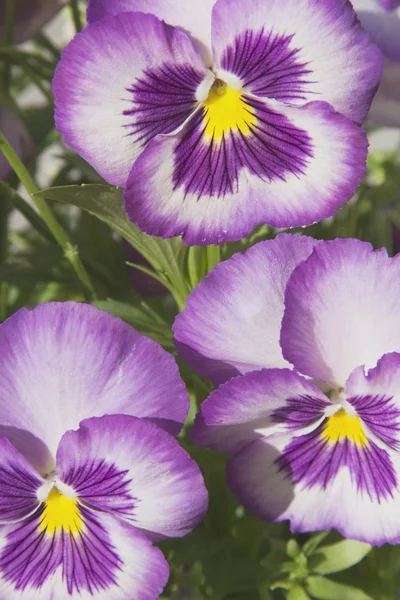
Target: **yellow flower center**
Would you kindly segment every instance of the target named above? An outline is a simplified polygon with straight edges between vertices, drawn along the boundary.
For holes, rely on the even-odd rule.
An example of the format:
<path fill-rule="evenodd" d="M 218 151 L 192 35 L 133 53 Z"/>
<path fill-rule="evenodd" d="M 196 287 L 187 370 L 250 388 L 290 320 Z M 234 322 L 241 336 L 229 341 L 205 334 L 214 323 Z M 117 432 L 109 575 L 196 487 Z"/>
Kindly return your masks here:
<path fill-rule="evenodd" d="M 45 506 L 39 528 L 42 531 L 51 536 L 58 532 L 63 531 L 72 535 L 76 535 L 83 529 L 83 522 L 79 510 L 77 502 L 60 493 L 56 487 L 53 487 L 45 502 Z"/>
<path fill-rule="evenodd" d="M 205 110 L 205 134 L 207 138 L 212 138 L 216 141 L 220 141 L 232 131 L 237 132 L 239 131 L 246 136 L 250 134 L 250 127 L 255 123 L 256 119 L 252 108 L 247 104 L 239 90 L 234 90 L 225 83 L 217 79 L 211 88 L 208 97 L 204 102 Z"/>
<path fill-rule="evenodd" d="M 358 446 L 366 446 L 368 441 L 363 429 L 361 422 L 358 416 L 349 416 L 344 409 L 340 409 L 327 419 L 322 435 L 323 439 L 331 443 L 335 443 L 343 441 L 346 438 Z"/>

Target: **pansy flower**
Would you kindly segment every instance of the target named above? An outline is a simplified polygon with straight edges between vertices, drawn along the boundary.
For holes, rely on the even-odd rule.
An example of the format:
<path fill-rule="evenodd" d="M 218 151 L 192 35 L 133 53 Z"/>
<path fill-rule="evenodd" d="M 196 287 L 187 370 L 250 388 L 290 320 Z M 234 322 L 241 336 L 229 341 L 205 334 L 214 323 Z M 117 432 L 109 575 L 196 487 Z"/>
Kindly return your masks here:
<path fill-rule="evenodd" d="M 195 443 L 232 454 L 227 470 L 228 482 L 242 504 L 263 520 L 290 519 L 292 531 L 302 532 L 335 528 L 347 537 L 375 544 L 400 542 L 400 257 L 389 258 L 385 250 L 374 251 L 369 244 L 351 239 L 325 242 L 284 234 L 271 241 L 263 242 L 217 266 L 189 297 L 186 309 L 177 317 L 174 328 L 179 351 L 199 371 L 218 383 L 236 375 L 211 394 L 202 406 L 193 430 Z"/>
<path fill-rule="evenodd" d="M 173 358 L 154 342 L 144 337 L 115 317 L 87 305 L 70 302 L 45 304 L 32 311 L 21 310 L 0 325 L 0 599 L 5 600 L 47 600 L 73 598 L 84 600 L 156 600 L 168 580 L 168 566 L 160 550 L 151 543 L 157 539 L 184 535 L 196 525 L 206 509 L 207 495 L 199 469 L 173 437 L 180 429 L 188 409 L 187 395 Z"/>
<path fill-rule="evenodd" d="M 54 78 L 56 124 L 66 143 L 84 157 L 109 183 L 124 187 L 125 209 L 130 219 L 147 233 L 165 237 L 181 235 L 187 244 L 207 244 L 240 239 L 262 222 L 278 227 L 306 225 L 332 215 L 352 196 L 364 173 L 367 144 L 360 126 L 367 113 L 381 75 L 382 59 L 380 52 L 361 27 L 349 0 L 203 0 L 195 3 L 182 0 L 90 0 L 88 12 L 89 25 L 65 48 Z"/>
<path fill-rule="evenodd" d="M 380 84 L 369 111 L 368 118 L 371 122 L 382 125 L 400 127 L 400 1 L 386 0 L 351 0 L 364 29 L 369 32 L 381 51 L 385 58 L 384 68 Z"/>

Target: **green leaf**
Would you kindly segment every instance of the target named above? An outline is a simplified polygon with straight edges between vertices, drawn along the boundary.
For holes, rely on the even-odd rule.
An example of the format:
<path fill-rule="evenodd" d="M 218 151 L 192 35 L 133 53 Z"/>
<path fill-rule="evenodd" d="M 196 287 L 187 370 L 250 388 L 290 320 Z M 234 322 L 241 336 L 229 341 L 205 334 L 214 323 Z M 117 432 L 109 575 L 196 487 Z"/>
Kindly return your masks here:
<path fill-rule="evenodd" d="M 94 301 L 93 305 L 102 310 L 104 310 L 122 319 L 134 327 L 143 334 L 148 336 L 168 349 L 173 349 L 172 336 L 172 332 L 167 323 L 162 320 L 159 315 L 155 315 L 153 310 L 142 300 L 138 299 L 137 304 L 130 304 L 109 299 L 105 301 Z"/>
<path fill-rule="evenodd" d="M 295 586 L 288 590 L 286 594 L 286 599 L 289 600 L 309 600 L 309 597 L 305 590 L 300 586 L 299 585 L 295 585 Z"/>
<path fill-rule="evenodd" d="M 318 548 L 316 553 L 311 556 L 309 560 L 309 565 L 310 571 L 322 574 L 327 574 L 334 573 L 345 570 L 358 563 L 371 551 L 371 545 L 360 542 L 349 540 L 344 540 L 334 544 L 325 546 Z"/>
<path fill-rule="evenodd" d="M 303 546 L 303 551 L 306 556 L 307 556 L 314 553 L 317 548 L 322 542 L 328 536 L 330 532 L 328 531 L 323 531 L 325 532 L 320 532 L 313 535 L 310 538 Z"/>
<path fill-rule="evenodd" d="M 362 590 L 351 586 L 341 584 L 321 576 L 310 576 L 306 582 L 306 588 L 309 594 L 314 598 L 318 600 L 374 600 Z"/>
<path fill-rule="evenodd" d="M 142 232 L 132 223 L 128 219 L 123 209 L 122 192 L 121 188 L 101 184 L 77 185 L 43 189 L 35 195 L 48 200 L 54 200 L 76 206 L 90 213 L 106 223 L 140 252 L 157 272 L 163 283 L 172 292 L 180 310 L 184 307 L 186 297 L 189 292 L 189 288 L 183 276 L 187 249 L 179 238 L 165 240 L 150 236 Z"/>

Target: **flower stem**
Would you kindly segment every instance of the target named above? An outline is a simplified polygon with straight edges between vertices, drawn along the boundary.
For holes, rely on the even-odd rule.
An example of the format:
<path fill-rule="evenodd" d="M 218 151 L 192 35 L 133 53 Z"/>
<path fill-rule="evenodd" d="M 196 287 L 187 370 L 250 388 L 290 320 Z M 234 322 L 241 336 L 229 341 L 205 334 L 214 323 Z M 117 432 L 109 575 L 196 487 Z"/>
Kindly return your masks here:
<path fill-rule="evenodd" d="M 11 146 L 4 135 L 0 131 L 0 149 L 10 164 L 20 181 L 32 198 L 38 211 L 41 216 L 56 240 L 63 250 L 64 256 L 68 259 L 78 278 L 86 291 L 94 298 L 96 298 L 96 294 L 85 268 L 79 256 L 77 248 L 73 244 L 68 234 L 61 225 L 50 207 L 44 199 L 33 195 L 40 191 L 28 171 Z"/>

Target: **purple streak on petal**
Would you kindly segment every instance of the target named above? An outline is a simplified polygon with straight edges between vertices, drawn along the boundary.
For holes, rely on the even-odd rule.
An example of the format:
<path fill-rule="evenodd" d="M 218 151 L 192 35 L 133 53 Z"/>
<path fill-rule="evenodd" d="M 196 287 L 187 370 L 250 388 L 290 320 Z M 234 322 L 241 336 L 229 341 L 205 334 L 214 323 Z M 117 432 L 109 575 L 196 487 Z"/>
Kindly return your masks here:
<path fill-rule="evenodd" d="M 205 195 L 223 198 L 227 194 L 237 192 L 240 173 L 244 169 L 267 183 L 277 180 L 284 181 L 287 175 L 292 174 L 299 176 L 303 174 L 313 156 L 311 140 L 307 132 L 293 125 L 288 118 L 254 98 L 243 96 L 243 103 L 257 116 L 254 125 L 249 125 L 250 133 L 246 136 L 239 132 L 231 132 L 219 142 L 204 138 L 204 132 L 207 120 L 205 110 L 198 112 L 187 125 L 185 133 L 175 150 L 175 160 L 173 182 L 175 189 L 183 186 L 186 194 L 195 194 L 199 198 Z"/>
<path fill-rule="evenodd" d="M 43 505 L 37 512 L 24 522 L 14 527 L 7 536 L 7 543 L 0 557 L 0 571 L 5 580 L 13 582 L 16 588 L 23 590 L 30 587 L 37 588 L 43 585 L 62 564 L 64 580 L 69 594 L 86 590 L 92 594 L 108 588 L 116 583 L 116 573 L 123 566 L 109 535 L 100 524 L 96 514 L 82 506 L 79 510 L 84 521 L 84 528 L 77 537 L 63 531 L 50 536 L 38 529 L 44 509 Z"/>
<path fill-rule="evenodd" d="M 40 599 L 87 598 L 91 596 L 119 600 L 157 600 L 168 579 L 168 566 L 161 552 L 152 546 L 144 536 L 133 528 L 105 514 L 94 512 L 81 505 L 80 512 L 84 524 L 79 534 L 74 536 L 62 531 L 50 536 L 38 529 L 43 507 L 23 523 L 3 528 L 1 541 L 0 564 L 1 589 L 7 589 L 7 598 L 22 597 Z"/>
<path fill-rule="evenodd" d="M 90 460 L 86 463 L 72 466 L 63 473 L 63 482 L 72 487 L 79 498 L 97 510 L 108 511 L 116 516 L 125 517 L 130 517 L 135 505 L 135 500 L 130 493 L 129 488 L 131 481 L 128 470 L 120 470 L 113 464 L 109 463 L 103 459 Z"/>
<path fill-rule="evenodd" d="M 41 486 L 43 482 L 39 475 L 20 452 L 13 447 L 9 440 L 0 435 L 0 522 L 7 523 L 22 519 L 33 512 L 39 503 L 37 496 L 37 491 Z"/>
<path fill-rule="evenodd" d="M 283 406 L 274 411 L 271 416 L 271 420 L 276 423 L 281 423 L 286 424 L 288 431 L 296 430 L 309 425 L 314 421 L 322 417 L 327 406 L 327 402 L 324 402 L 322 399 L 308 395 L 301 395 L 297 397 L 287 399 L 287 406 Z"/>
<path fill-rule="evenodd" d="M 358 415 L 366 424 L 372 432 L 389 445 L 400 450 L 400 408 L 394 402 L 392 397 L 381 395 L 368 395 L 366 396 L 356 396 L 346 399 L 356 410 Z"/>
<path fill-rule="evenodd" d="M 131 94 L 132 107 L 123 111 L 124 116 L 132 117 L 132 123 L 126 126 L 126 131 L 140 147 L 145 147 L 156 135 L 170 133 L 182 125 L 195 109 L 197 105 L 196 90 L 204 78 L 204 72 L 200 72 L 190 64 L 180 64 L 166 63 L 154 68 L 147 68 L 143 73 L 128 90 Z"/>
<path fill-rule="evenodd" d="M 286 472 L 294 484 L 302 484 L 308 488 L 319 486 L 326 490 L 341 468 L 347 467 L 358 490 L 367 492 L 371 500 L 380 501 L 392 497 L 397 485 L 397 478 L 391 461 L 387 452 L 379 447 L 373 442 L 369 441 L 367 446 L 358 447 L 348 439 L 332 444 L 322 439 L 321 435 L 324 425 L 322 424 L 318 429 L 304 436 L 294 438 L 277 460 L 277 464 L 281 470 Z"/>
<path fill-rule="evenodd" d="M 221 57 L 221 67 L 225 70 L 235 74 L 240 78 L 245 88 L 258 96 L 273 98 L 285 102 L 289 102 L 294 99 L 307 101 L 311 92 L 307 89 L 307 97 L 304 93 L 310 80 L 311 71 L 305 62 L 298 58 L 299 50 L 291 48 L 293 35 L 286 35 L 273 32 L 266 32 L 264 27 L 258 31 L 247 30 L 241 33 L 235 38 L 234 43 L 228 46 Z"/>

